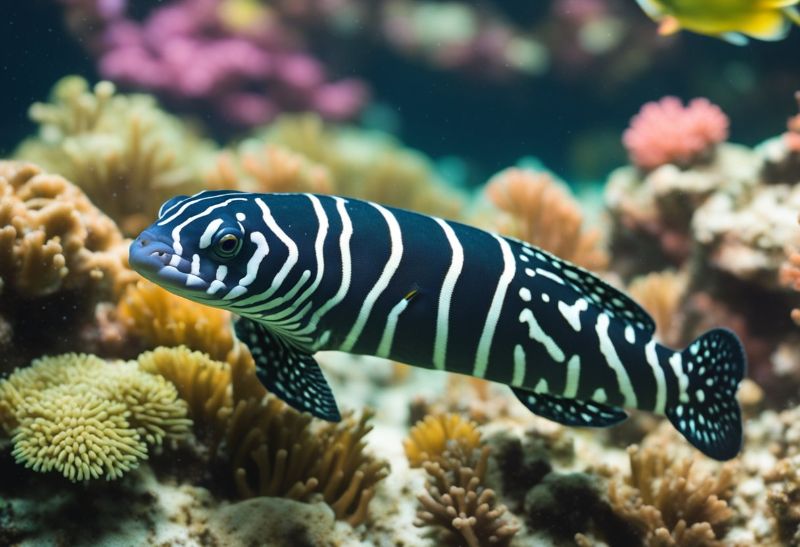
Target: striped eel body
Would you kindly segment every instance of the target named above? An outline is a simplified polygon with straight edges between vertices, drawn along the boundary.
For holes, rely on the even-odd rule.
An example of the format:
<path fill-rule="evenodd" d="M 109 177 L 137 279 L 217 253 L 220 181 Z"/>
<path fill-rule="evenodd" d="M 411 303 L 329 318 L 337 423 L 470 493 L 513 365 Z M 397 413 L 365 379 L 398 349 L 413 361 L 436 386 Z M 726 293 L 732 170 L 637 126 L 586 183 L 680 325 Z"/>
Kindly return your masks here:
<path fill-rule="evenodd" d="M 610 426 L 627 418 L 624 407 L 662 413 L 698 449 L 717 460 L 735 457 L 743 441 L 740 411 L 735 395 L 746 366 L 741 344 L 732 332 L 719 328 L 706 333 L 680 352 L 655 342 L 653 320 L 631 299 L 590 273 L 526 243 L 453 222 L 354 199 L 310 194 L 257 194 L 209 190 L 191 197 L 178 196 L 162 205 L 158 220 L 131 243 L 130 264 L 143 276 L 177 294 L 206 305 L 228 309 L 240 317 L 235 324 L 236 336 L 248 345 L 256 361 L 258 376 L 268 389 L 294 407 L 327 420 L 340 419 L 335 399 L 312 354 L 321 349 L 384 357 L 421 367 L 465 374 L 509 385 L 519 400 L 535 414 L 572 426 Z"/>

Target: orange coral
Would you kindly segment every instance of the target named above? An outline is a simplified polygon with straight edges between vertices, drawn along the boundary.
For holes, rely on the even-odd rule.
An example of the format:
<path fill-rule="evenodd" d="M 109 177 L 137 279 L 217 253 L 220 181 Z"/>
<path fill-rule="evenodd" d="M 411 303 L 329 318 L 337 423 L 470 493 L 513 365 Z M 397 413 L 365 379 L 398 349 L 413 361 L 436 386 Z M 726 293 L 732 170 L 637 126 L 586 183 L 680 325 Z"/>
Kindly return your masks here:
<path fill-rule="evenodd" d="M 257 192 L 298 192 L 331 193 L 333 184 L 329 170 L 305 157 L 284 147 L 265 143 L 258 151 L 243 151 L 238 156 L 228 151 L 220 155 L 213 169 L 206 178 L 210 186 L 217 188 L 232 188 Z"/>
<path fill-rule="evenodd" d="M 499 221 L 496 227 L 501 233 L 524 240 L 569 261 L 591 270 L 602 270 L 607 266 L 608 258 L 601 244 L 601 236 L 596 230 L 583 230 L 583 215 L 577 202 L 547 173 L 515 168 L 511 168 L 500 172 L 488 182 L 485 191 L 491 202 L 508 216 Z"/>

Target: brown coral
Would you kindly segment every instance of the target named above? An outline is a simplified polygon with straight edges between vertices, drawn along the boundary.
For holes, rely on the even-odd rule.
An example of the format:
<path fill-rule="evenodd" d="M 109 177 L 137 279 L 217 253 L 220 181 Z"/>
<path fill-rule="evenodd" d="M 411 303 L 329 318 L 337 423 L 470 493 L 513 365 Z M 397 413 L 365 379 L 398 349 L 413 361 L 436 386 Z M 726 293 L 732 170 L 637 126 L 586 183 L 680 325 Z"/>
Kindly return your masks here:
<path fill-rule="evenodd" d="M 77 349 L 74 345 L 80 330 L 94 323 L 94 309 L 98 302 L 115 299 L 118 292 L 137 277 L 127 266 L 127 244 L 111 219 L 95 208 L 80 189 L 60 176 L 49 174 L 33 164 L 2 161 L 0 167 L 0 311 L 3 336 L 0 345 L 0 367 L 9 370 L 26 363 L 45 352 L 54 353 Z"/>
<path fill-rule="evenodd" d="M 119 95 L 111 82 L 99 82 L 92 91 L 84 79 L 73 76 L 62 79 L 54 86 L 50 103 L 35 103 L 30 110 L 30 116 L 40 127 L 39 137 L 25 141 L 16 152 L 17 157 L 34 161 L 73 180 L 109 215 L 117 221 L 127 234 L 134 234 L 149 223 L 164 200 L 176 194 L 190 194 L 200 190 L 200 176 L 213 147 L 197 138 L 175 118 L 159 110 L 152 98 L 144 95 Z"/>
<path fill-rule="evenodd" d="M 692 471 L 694 461 L 690 458 L 673 460 L 662 451 L 651 448 L 640 448 L 634 445 L 628 449 L 632 475 L 623 482 L 609 481 L 609 498 L 615 513 L 629 523 L 648 546 L 702 545 L 706 546 L 723 545 L 721 540 L 734 513 L 723 499 L 729 496 L 734 474 L 731 465 L 722 466 L 717 477 L 700 477 Z"/>
<path fill-rule="evenodd" d="M 355 526 L 367 519 L 367 507 L 375 492 L 375 485 L 386 476 L 388 467 L 386 463 L 367 454 L 363 438 L 371 428 L 367 422 L 371 415 L 365 412 L 359 421 L 347 415 L 340 424 L 327 424 L 312 428 L 310 415 L 298 413 L 271 395 L 261 400 L 253 399 L 238 402 L 231 418 L 226 441 L 231 454 L 236 484 L 240 495 L 246 498 L 258 495 L 280 496 L 306 501 L 317 491 L 332 508 L 338 519 L 346 520 Z"/>
<path fill-rule="evenodd" d="M 495 175 L 487 184 L 485 191 L 491 202 L 506 215 L 497 222 L 496 229 L 502 233 L 528 242 L 569 261 L 591 270 L 603 270 L 609 261 L 601 243 L 600 234 L 594 230 L 584 230 L 582 213 L 579 205 L 549 174 L 525 169 L 509 168 Z"/>
<path fill-rule="evenodd" d="M 777 524 L 776 528 L 778 539 L 785 544 L 795 545 L 800 537 L 800 473 L 798 469 L 800 459 L 796 456 L 778 461 L 774 468 L 765 475 L 764 479 L 768 486 L 767 495 L 767 504 Z"/>
<path fill-rule="evenodd" d="M 501 518 L 506 511 L 505 506 L 497 504 L 494 491 L 484 485 L 490 449 L 481 445 L 480 435 L 475 424 L 454 414 L 429 416 L 417 423 L 403 444 L 412 467 L 422 466 L 427 473 L 426 490 L 418 496 L 420 505 L 415 526 L 430 526 L 430 532 L 442 544 L 475 547 L 482 545 L 508 545 L 518 530 L 517 526 L 509 523 Z"/>

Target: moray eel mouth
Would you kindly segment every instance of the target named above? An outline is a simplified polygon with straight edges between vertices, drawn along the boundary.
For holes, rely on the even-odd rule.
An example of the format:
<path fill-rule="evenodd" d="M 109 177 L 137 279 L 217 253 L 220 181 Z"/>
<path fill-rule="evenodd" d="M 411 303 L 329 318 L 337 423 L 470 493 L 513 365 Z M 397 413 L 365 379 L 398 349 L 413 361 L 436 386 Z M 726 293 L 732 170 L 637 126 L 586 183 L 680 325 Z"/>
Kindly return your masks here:
<path fill-rule="evenodd" d="M 132 243 L 129 250 L 129 262 L 131 267 L 141 275 L 149 280 L 173 289 L 184 292 L 204 291 L 209 287 L 209 283 L 202 278 L 193 266 L 191 261 L 175 253 L 172 246 L 151 236 L 147 232 L 143 232 Z"/>

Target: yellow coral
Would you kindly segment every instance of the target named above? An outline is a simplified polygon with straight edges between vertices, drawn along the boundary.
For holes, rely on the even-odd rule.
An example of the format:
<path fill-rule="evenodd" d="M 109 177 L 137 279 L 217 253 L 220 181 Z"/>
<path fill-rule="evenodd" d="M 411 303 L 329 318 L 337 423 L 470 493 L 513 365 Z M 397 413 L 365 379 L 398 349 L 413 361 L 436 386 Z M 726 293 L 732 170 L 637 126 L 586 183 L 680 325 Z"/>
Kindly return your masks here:
<path fill-rule="evenodd" d="M 116 479 L 128 471 L 138 466 L 139 461 L 147 457 L 146 446 L 126 419 L 128 410 L 125 404 L 107 400 L 92 392 L 86 393 L 81 384 L 68 384 L 46 390 L 37 398 L 23 405 L 18 411 L 19 425 L 12 438 L 14 447 L 12 453 L 17 461 L 38 472 L 58 471 L 72 481 L 85 481 L 103 476 L 107 479 Z"/>
<path fill-rule="evenodd" d="M 33 164 L 1 161 L 0 166 L 0 289 L 6 294 L 12 292 L 22 298 L 32 298 L 50 295 L 61 290 L 91 289 L 96 293 L 87 299 L 110 297 L 114 291 L 133 281 L 135 275 L 127 266 L 127 244 L 112 221 L 95 207 L 81 190 L 61 176 L 49 174 Z"/>
<path fill-rule="evenodd" d="M 420 467 L 427 461 L 437 461 L 453 443 L 464 446 L 469 449 L 474 449 L 480 446 L 481 439 L 476 423 L 465 419 L 457 414 L 441 414 L 437 415 L 429 415 L 415 424 L 408 436 L 403 442 L 406 455 L 412 467 Z"/>
<path fill-rule="evenodd" d="M 145 348 L 150 349 L 160 346 L 172 347 L 182 345 L 208 354 L 212 359 L 224 361 L 234 348 L 234 338 L 230 321 L 230 313 L 218 308 L 208 307 L 177 296 L 148 281 L 142 280 L 129 287 L 120 299 L 117 309 L 118 318 L 132 334 L 140 340 Z"/>
<path fill-rule="evenodd" d="M 108 214 L 118 222 L 129 235 L 135 233 L 148 224 L 163 201 L 176 194 L 199 192 L 202 173 L 213 149 L 211 145 L 199 139 L 175 118 L 159 110 L 152 98 L 144 95 L 118 95 L 110 82 L 100 82 L 90 91 L 87 82 L 79 77 L 73 76 L 62 79 L 53 89 L 51 104 L 37 103 L 30 108 L 30 117 L 40 125 L 39 137 L 24 142 L 16 152 L 16 157 L 34 161 L 75 181 Z"/>
<path fill-rule="evenodd" d="M 609 483 L 609 499 L 615 512 L 629 522 L 639 533 L 647 545 L 654 546 L 698 545 L 722 545 L 720 539 L 734 514 L 723 498 L 728 496 L 733 480 L 733 468 L 729 465 L 722 466 L 717 477 L 699 477 L 692 472 L 693 460 L 688 458 L 674 461 L 663 451 L 633 446 L 628 449 L 632 475 L 623 483 L 614 480 Z"/>
<path fill-rule="evenodd" d="M 6 416 L 2 424 L 12 435 L 13 453 L 17 461 L 42 472 L 57 470 L 71 480 L 85 481 L 105 475 L 107 479 L 117 478 L 146 458 L 148 445 L 160 445 L 165 437 L 180 438 L 188 433 L 191 423 L 186 417 L 186 403 L 178 399 L 176 388 L 162 378 L 142 371 L 135 362 L 110 364 L 90 355 L 65 354 L 34 361 L 30 367 L 19 370 L 0 383 L 0 415 Z"/>
<path fill-rule="evenodd" d="M 485 191 L 492 204 L 505 214 L 493 227 L 502 233 L 528 242 L 566 260 L 595 271 L 605 269 L 608 263 L 608 257 L 602 246 L 599 231 L 583 229 L 583 216 L 579 204 L 549 174 L 525 169 L 509 168 L 495 175 L 487 184 Z"/>

